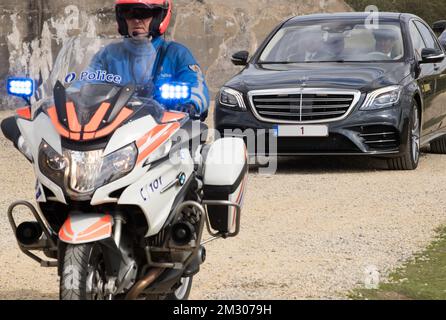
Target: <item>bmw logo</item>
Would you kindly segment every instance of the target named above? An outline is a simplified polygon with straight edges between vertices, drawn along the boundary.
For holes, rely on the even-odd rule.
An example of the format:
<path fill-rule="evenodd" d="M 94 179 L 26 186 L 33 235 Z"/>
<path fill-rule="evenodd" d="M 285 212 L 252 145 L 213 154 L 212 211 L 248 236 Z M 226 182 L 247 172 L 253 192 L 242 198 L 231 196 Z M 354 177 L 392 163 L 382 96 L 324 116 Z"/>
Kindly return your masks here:
<path fill-rule="evenodd" d="M 73 82 L 76 78 L 76 73 L 72 72 L 73 73 L 68 74 L 65 79 L 65 83 L 68 83 L 66 84 Z"/>

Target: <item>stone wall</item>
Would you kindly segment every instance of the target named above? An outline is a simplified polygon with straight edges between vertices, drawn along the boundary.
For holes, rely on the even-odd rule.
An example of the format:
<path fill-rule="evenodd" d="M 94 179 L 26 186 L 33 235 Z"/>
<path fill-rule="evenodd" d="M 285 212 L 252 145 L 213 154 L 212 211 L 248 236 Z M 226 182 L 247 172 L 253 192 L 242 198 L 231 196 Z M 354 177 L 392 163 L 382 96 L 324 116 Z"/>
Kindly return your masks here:
<path fill-rule="evenodd" d="M 167 36 L 188 46 L 193 52 L 205 72 L 207 81 L 213 93 L 228 79 L 240 70 L 229 62 L 233 53 L 240 50 L 254 51 L 272 29 L 281 21 L 291 16 L 313 13 L 328 12 L 351 11 L 350 7 L 341 0 L 175 0 L 174 19 Z M 58 51 L 69 37 L 79 35 L 91 36 L 107 34 L 113 35 L 117 33 L 112 0 L 2 0 L 0 7 L 0 109 L 14 106 L 13 100 L 5 96 L 5 80 L 8 75 L 22 75 L 44 80 L 48 75 Z"/>

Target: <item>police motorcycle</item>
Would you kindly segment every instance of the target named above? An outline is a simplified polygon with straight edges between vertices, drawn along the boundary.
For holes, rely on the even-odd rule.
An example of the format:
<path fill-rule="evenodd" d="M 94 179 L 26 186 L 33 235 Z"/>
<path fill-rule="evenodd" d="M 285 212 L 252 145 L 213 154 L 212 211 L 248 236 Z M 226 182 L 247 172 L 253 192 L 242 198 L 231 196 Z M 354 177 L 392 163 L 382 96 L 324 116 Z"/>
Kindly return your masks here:
<path fill-rule="evenodd" d="M 25 78 L 10 78 L 7 82 L 9 94 L 25 98 L 30 105 L 17 109 L 15 117 L 3 120 L 2 132 L 27 159 L 33 167 L 36 178 L 35 196 L 36 205 L 26 201 L 17 201 L 10 206 L 7 214 L 20 250 L 43 267 L 56 267 L 60 278 L 60 299 L 68 300 L 159 299 L 185 300 L 189 297 L 193 279 L 206 259 L 205 243 L 214 239 L 236 237 L 240 230 L 241 209 L 246 188 L 248 167 L 246 146 L 241 139 L 226 138 L 207 143 L 205 125 L 188 114 L 167 110 L 159 101 L 164 101 L 168 104 L 179 103 L 190 96 L 190 88 L 182 83 L 146 84 L 143 88 L 125 80 L 127 75 L 93 68 L 97 53 L 109 46 L 125 46 L 130 39 L 97 39 L 73 38 L 60 51 L 49 79 L 35 91 L 35 81 Z M 145 46 L 146 71 L 150 73 L 155 64 L 156 51 L 147 39 Z M 18 224 L 18 207 L 26 207 L 36 219 Z"/>

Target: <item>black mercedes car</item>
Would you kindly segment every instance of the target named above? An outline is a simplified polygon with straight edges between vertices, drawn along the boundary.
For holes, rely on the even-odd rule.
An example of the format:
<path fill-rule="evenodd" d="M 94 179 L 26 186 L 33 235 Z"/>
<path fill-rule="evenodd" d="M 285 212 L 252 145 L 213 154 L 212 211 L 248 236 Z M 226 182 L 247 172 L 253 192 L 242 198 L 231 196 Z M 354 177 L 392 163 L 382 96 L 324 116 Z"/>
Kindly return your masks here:
<path fill-rule="evenodd" d="M 343 13 L 310 15 L 292 18 L 282 23 L 271 33 L 250 60 L 246 51 L 236 53 L 232 58 L 234 64 L 244 66 L 243 70 L 223 86 L 216 99 L 215 128 L 223 135 L 243 135 L 249 129 L 265 136 L 277 138 L 275 151 L 280 155 L 367 155 L 387 158 L 390 170 L 412 170 L 418 167 L 420 147 L 430 144 L 430 150 L 435 153 L 446 153 L 446 67 L 445 52 L 431 28 L 420 18 L 411 14 L 383 13 L 371 19 L 368 13 Z M 267 153 L 272 153 L 274 149 L 267 149 Z"/>

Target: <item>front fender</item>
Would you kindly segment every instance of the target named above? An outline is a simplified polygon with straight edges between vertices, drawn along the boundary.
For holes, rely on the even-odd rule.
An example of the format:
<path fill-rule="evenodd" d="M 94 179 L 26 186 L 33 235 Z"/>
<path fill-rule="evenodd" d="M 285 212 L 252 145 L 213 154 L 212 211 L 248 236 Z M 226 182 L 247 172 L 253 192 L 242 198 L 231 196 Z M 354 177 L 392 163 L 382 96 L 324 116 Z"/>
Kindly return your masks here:
<path fill-rule="evenodd" d="M 63 242 L 69 244 L 75 244 L 75 245 L 95 242 L 110 238 L 112 235 L 113 219 L 111 215 L 105 214 L 72 214 L 67 219 L 59 231 L 59 239 Z"/>

